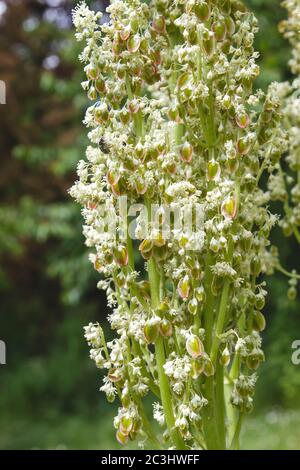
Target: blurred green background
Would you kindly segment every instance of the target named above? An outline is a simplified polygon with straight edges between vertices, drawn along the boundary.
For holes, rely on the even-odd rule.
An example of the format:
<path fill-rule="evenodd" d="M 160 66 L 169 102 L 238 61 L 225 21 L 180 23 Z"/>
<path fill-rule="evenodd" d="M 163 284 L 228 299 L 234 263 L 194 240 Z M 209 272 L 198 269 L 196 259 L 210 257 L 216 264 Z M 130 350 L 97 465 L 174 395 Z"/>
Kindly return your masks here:
<path fill-rule="evenodd" d="M 0 138 L 1 160 L 0 183 L 0 292 L 1 300 L 0 337 L 7 345 L 7 364 L 0 367 L 0 449 L 93 449 L 117 448 L 112 421 L 117 405 L 107 405 L 103 394 L 98 392 L 103 377 L 88 358 L 88 348 L 83 338 L 83 326 L 92 321 L 105 322 L 107 311 L 104 295 L 96 289 L 97 277 L 88 261 L 81 230 L 80 208 L 69 198 L 67 191 L 75 178 L 76 162 L 83 157 L 86 143 L 85 130 L 81 123 L 87 102 L 80 85 L 83 75 L 77 57 L 80 47 L 74 42 L 70 13 L 76 2 L 69 0 L 0 0 L 0 78 L 7 84 L 7 104 L 0 106 Z M 287 281 L 279 274 L 268 281 L 270 293 L 266 311 L 268 326 L 264 339 L 267 361 L 260 370 L 255 411 L 245 424 L 242 447 L 260 449 L 300 449 L 300 368 L 291 363 L 291 343 L 300 337 L 300 323 L 299 298 L 294 302 L 287 300 Z M 287 63 L 290 53 L 289 47 L 277 31 L 277 22 L 285 16 L 278 0 L 248 0 L 248 4 L 258 16 L 260 27 L 256 45 L 261 54 L 262 73 L 256 85 L 264 89 L 270 81 L 289 78 Z M 282 248 L 283 265 L 300 269 L 299 246 L 292 240 L 283 239 L 278 229 L 273 236 Z M 95 9 L 103 8 L 107 2 L 89 1 Z"/>

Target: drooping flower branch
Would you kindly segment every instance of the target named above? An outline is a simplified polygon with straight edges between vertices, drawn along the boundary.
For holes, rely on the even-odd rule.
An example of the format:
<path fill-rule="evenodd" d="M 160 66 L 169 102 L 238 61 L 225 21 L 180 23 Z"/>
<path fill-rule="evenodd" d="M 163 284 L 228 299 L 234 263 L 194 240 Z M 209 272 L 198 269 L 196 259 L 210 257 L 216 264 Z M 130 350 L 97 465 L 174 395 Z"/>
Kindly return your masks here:
<path fill-rule="evenodd" d="M 278 218 L 268 210 L 271 193 L 260 188 L 261 177 L 264 172 L 271 181 L 282 153 L 286 148 L 286 137 L 281 125 L 281 114 L 278 86 L 272 85 L 265 96 L 261 91 L 253 92 L 253 82 L 259 73 L 253 43 L 257 27 L 257 20 L 241 1 L 155 0 L 145 3 L 138 0 L 116 0 L 108 8 L 109 22 L 99 23 L 102 14 L 91 12 L 83 2 L 72 12 L 78 39 L 87 41 L 80 58 L 84 62 L 87 79 L 82 85 L 92 103 L 84 117 L 91 143 L 86 152 L 87 159 L 78 164 L 78 179 L 70 193 L 83 205 L 85 243 L 94 249 L 91 260 L 103 277 L 99 284 L 106 292 L 112 311 L 108 321 L 117 336 L 107 344 L 100 324 L 90 324 L 84 332 L 97 367 L 108 369 L 102 389 L 110 402 L 119 398 L 120 408 L 114 423 L 120 444 L 136 438 L 144 445 L 182 449 L 209 449 L 238 448 L 242 417 L 252 409 L 257 367 L 264 359 L 259 332 L 265 328 L 264 307 L 266 291 L 260 275 L 272 270 L 277 262 L 275 253 L 269 250 L 269 234 Z M 163 428 L 163 439 L 157 439 L 143 406 L 143 399 L 148 393 L 153 397 L 153 416 Z M 129 229 L 130 215 L 122 210 L 121 198 L 130 206 L 138 203 L 141 208 L 133 229 Z M 203 216 L 203 225 L 195 224 L 195 208 L 201 207 Z M 184 222 L 186 215 L 190 222 L 188 230 Z"/>

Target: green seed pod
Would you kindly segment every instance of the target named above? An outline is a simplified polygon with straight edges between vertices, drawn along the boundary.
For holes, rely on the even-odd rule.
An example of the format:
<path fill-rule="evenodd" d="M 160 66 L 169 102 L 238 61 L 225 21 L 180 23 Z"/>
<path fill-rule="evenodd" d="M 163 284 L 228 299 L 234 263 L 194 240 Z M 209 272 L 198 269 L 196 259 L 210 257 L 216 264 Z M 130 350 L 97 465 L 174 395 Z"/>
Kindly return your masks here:
<path fill-rule="evenodd" d="M 121 271 L 116 277 L 116 283 L 118 286 L 120 288 L 124 287 L 126 283 L 126 278 L 123 272 Z"/>
<path fill-rule="evenodd" d="M 201 286 L 195 289 L 195 296 L 198 302 L 203 304 L 205 302 L 206 298 L 206 296 L 205 291 L 203 286 Z"/>
<path fill-rule="evenodd" d="M 234 34 L 235 30 L 235 23 L 232 17 L 231 16 L 227 16 L 225 19 L 226 31 L 226 35 L 230 37 L 231 36 Z"/>
<path fill-rule="evenodd" d="M 193 153 L 193 149 L 192 145 L 188 142 L 186 142 L 180 146 L 180 154 L 181 160 L 187 163 L 190 163 L 192 159 Z"/>
<path fill-rule="evenodd" d="M 168 111 L 168 115 L 169 119 L 175 122 L 179 122 L 180 120 L 179 111 L 177 106 L 171 106 Z"/>
<path fill-rule="evenodd" d="M 236 122 L 239 128 L 244 129 L 249 126 L 250 120 L 249 116 L 245 113 L 244 114 L 237 116 L 236 117 Z"/>
<path fill-rule="evenodd" d="M 120 381 L 122 378 L 122 376 L 119 370 L 117 369 L 111 369 L 108 374 L 108 377 L 111 382 L 115 383 L 120 382 Z"/>
<path fill-rule="evenodd" d="M 177 289 L 179 296 L 184 300 L 185 300 L 189 297 L 191 285 L 190 287 L 190 280 L 187 274 L 179 281 Z"/>
<path fill-rule="evenodd" d="M 262 310 L 264 308 L 265 304 L 265 298 L 263 294 L 262 293 L 258 293 L 255 298 L 255 306 L 257 310 Z"/>
<path fill-rule="evenodd" d="M 121 417 L 119 427 L 119 431 L 124 435 L 128 435 L 131 431 L 133 429 L 133 425 L 134 423 L 132 417 L 128 415 L 130 414 L 126 414 Z"/>
<path fill-rule="evenodd" d="M 153 244 L 152 240 L 148 239 L 144 239 L 139 246 L 139 250 L 144 259 L 148 260 L 151 258 L 152 254 Z"/>
<path fill-rule="evenodd" d="M 124 125 L 127 125 L 129 123 L 130 119 L 130 114 L 127 109 L 123 108 L 119 113 L 119 117 L 121 121 Z"/>
<path fill-rule="evenodd" d="M 205 363 L 203 371 L 204 373 L 207 377 L 213 376 L 215 372 L 214 367 L 214 366 L 211 360 L 210 359 L 205 362 Z"/>
<path fill-rule="evenodd" d="M 226 198 L 223 202 L 221 206 L 221 212 L 224 217 L 231 220 L 235 218 L 237 213 L 237 199 L 235 195 L 234 195 Z"/>
<path fill-rule="evenodd" d="M 253 318 L 253 329 L 260 332 L 264 330 L 266 326 L 266 321 L 264 316 L 261 312 L 257 310 L 258 311 L 254 311 Z"/>
<path fill-rule="evenodd" d="M 221 169 L 219 164 L 217 161 L 213 160 L 212 160 L 208 163 L 207 170 L 207 177 L 208 181 L 215 181 L 219 179 L 221 173 Z"/>
<path fill-rule="evenodd" d="M 228 347 L 225 347 L 225 348 L 222 352 L 220 356 L 220 357 L 219 361 L 222 366 L 227 367 L 229 365 L 230 361 L 230 353 Z"/>
<path fill-rule="evenodd" d="M 115 171 L 108 171 L 107 176 L 107 180 L 110 185 L 112 185 L 112 186 L 117 184 L 120 178 L 120 174 Z"/>
<path fill-rule="evenodd" d="M 227 39 L 228 40 L 224 40 L 221 46 L 222 52 L 227 55 L 228 53 L 229 55 L 231 45 L 231 41 Z"/>
<path fill-rule="evenodd" d="M 196 315 L 198 307 L 198 303 L 196 298 L 193 298 L 189 301 L 188 306 L 188 310 L 190 314 L 195 315 Z"/>
<path fill-rule="evenodd" d="M 116 438 L 118 442 L 122 445 L 126 445 L 128 441 L 128 435 L 124 434 L 119 430 L 116 433 Z"/>
<path fill-rule="evenodd" d="M 250 148 L 250 144 L 248 140 L 249 139 L 244 138 L 240 138 L 238 141 L 237 145 L 237 149 L 238 151 L 241 155 L 245 155 L 249 152 Z"/>
<path fill-rule="evenodd" d="M 215 47 L 215 40 L 213 36 L 212 36 L 207 39 L 203 40 L 203 46 L 205 51 L 208 56 L 211 56 L 213 54 Z"/>
<path fill-rule="evenodd" d="M 86 74 L 89 79 L 94 81 L 98 78 L 99 74 L 99 68 L 97 66 L 90 64 L 85 68 L 85 70 Z"/>
<path fill-rule="evenodd" d="M 131 33 L 131 31 L 129 27 L 128 27 L 124 28 L 124 29 L 120 31 L 119 35 L 122 41 L 127 41 Z"/>
<path fill-rule="evenodd" d="M 148 344 L 155 343 L 159 335 L 159 325 L 158 323 L 154 323 L 150 321 L 147 321 L 144 327 L 144 336 Z"/>
<path fill-rule="evenodd" d="M 152 21 L 152 28 L 159 34 L 165 34 L 166 32 L 166 22 L 164 17 L 162 16 L 161 16 Z"/>
<path fill-rule="evenodd" d="M 256 370 L 259 366 L 261 361 L 260 361 L 256 355 L 249 355 L 246 359 L 246 364 L 248 368 L 252 370 Z"/>
<path fill-rule="evenodd" d="M 105 83 L 102 77 L 101 77 L 97 79 L 95 83 L 95 87 L 98 93 L 100 94 L 104 94 L 105 92 L 106 86 L 105 88 Z"/>
<path fill-rule="evenodd" d="M 126 247 L 121 245 L 119 245 L 115 248 L 114 253 L 114 261 L 120 266 L 126 266 L 128 263 L 128 253 Z"/>
<path fill-rule="evenodd" d="M 181 74 L 178 79 L 177 82 L 177 86 L 180 91 L 182 91 L 189 87 L 191 85 L 192 81 L 192 77 L 190 73 L 188 72 L 184 72 L 186 73 Z"/>
<path fill-rule="evenodd" d="M 255 276 L 256 277 L 260 274 L 261 270 L 261 261 L 259 257 L 257 256 L 255 256 L 251 261 L 250 266 L 251 274 Z"/>
<path fill-rule="evenodd" d="M 157 314 L 161 316 L 165 315 L 168 311 L 169 312 L 170 307 L 167 300 L 165 300 L 160 303 L 157 309 Z"/>
<path fill-rule="evenodd" d="M 130 24 L 130 28 L 132 33 L 135 34 L 138 32 L 139 28 L 139 21 L 137 17 L 133 17 L 132 19 L 131 17 Z"/>
<path fill-rule="evenodd" d="M 186 349 L 189 355 L 193 358 L 197 358 L 203 354 L 204 348 L 202 343 L 199 337 L 195 335 L 192 335 L 187 339 L 186 344 Z"/>
<path fill-rule="evenodd" d="M 219 42 L 223 41 L 225 37 L 226 33 L 226 26 L 225 22 L 221 21 L 218 21 L 213 24 L 212 29 L 215 35 L 216 40 Z"/>
<path fill-rule="evenodd" d="M 222 12 L 228 15 L 230 14 L 231 10 L 231 1 L 229 0 L 224 0 L 222 1 L 221 2 L 221 6 Z"/>
<path fill-rule="evenodd" d="M 94 266 L 95 270 L 98 270 L 96 271 L 101 272 L 103 267 L 102 264 L 99 259 L 97 255 L 94 262 Z"/>
<path fill-rule="evenodd" d="M 154 246 L 153 249 L 153 254 L 154 258 L 158 261 L 162 261 L 166 259 L 168 255 L 168 250 L 166 245 L 165 245 L 161 247 Z"/>
<path fill-rule="evenodd" d="M 205 2 L 198 2 L 194 7 L 194 11 L 196 15 L 202 22 L 206 22 L 210 18 L 211 12 L 210 6 Z"/>
<path fill-rule="evenodd" d="M 200 357 L 192 361 L 192 377 L 194 380 L 198 378 L 204 370 L 205 362 L 202 356 L 200 356 Z"/>
<path fill-rule="evenodd" d="M 127 41 L 127 48 L 129 52 L 134 53 L 138 51 L 140 46 L 141 40 L 140 36 L 138 34 L 134 34 L 136 35 L 130 37 Z"/>
<path fill-rule="evenodd" d="M 239 163 L 238 159 L 230 158 L 226 161 L 226 163 L 227 169 L 232 173 L 236 172 L 237 171 L 239 167 Z"/>
<path fill-rule="evenodd" d="M 165 337 L 169 337 L 172 336 L 173 331 L 172 324 L 168 319 L 163 319 L 160 324 L 160 331 L 161 335 Z"/>

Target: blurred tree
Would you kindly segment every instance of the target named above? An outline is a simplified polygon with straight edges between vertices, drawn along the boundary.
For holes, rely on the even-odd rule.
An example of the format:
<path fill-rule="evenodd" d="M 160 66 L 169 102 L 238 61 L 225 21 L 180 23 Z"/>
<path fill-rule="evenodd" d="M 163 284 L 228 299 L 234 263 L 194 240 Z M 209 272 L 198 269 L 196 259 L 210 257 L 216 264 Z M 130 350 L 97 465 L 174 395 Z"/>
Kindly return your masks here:
<path fill-rule="evenodd" d="M 83 375 L 85 379 L 81 387 L 81 402 L 90 394 L 96 394 L 96 385 L 90 390 L 89 382 L 98 379 L 92 372 L 82 335 L 82 326 L 92 319 L 99 318 L 99 310 L 105 312 L 103 295 L 96 290 L 96 276 L 89 262 L 81 233 L 82 227 L 79 209 L 68 196 L 68 190 L 74 181 L 76 165 L 85 150 L 85 138 L 81 122 L 86 104 L 80 85 L 82 74 L 71 26 L 71 10 L 76 2 L 64 0 L 8 0 L 0 3 L 0 78 L 5 81 L 7 89 L 6 106 L 1 105 L 0 124 L 1 129 L 0 146 L 2 154 L 0 180 L 0 291 L 2 308 L 0 334 L 7 343 L 8 365 L 0 370 L 6 377 L 1 383 L 2 407 L 6 407 L 7 401 L 23 406 L 43 406 L 45 396 L 51 395 L 57 407 L 63 407 L 67 398 L 69 407 L 80 399 L 74 393 Z M 63 354 L 62 345 L 70 349 Z M 9 392 L 14 383 L 14 393 Z M 97 9 L 101 2 L 94 2 Z"/>

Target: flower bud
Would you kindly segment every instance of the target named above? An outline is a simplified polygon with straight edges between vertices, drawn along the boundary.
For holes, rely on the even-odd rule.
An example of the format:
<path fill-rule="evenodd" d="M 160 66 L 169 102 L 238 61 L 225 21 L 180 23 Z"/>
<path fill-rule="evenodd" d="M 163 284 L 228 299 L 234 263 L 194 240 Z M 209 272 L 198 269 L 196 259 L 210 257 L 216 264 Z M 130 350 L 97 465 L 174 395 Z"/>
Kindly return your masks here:
<path fill-rule="evenodd" d="M 188 306 L 188 310 L 190 314 L 195 315 L 196 315 L 198 307 L 198 303 L 196 299 L 197 298 L 193 298 L 189 301 Z"/>
<path fill-rule="evenodd" d="M 114 261 L 120 266 L 126 266 L 128 263 L 128 253 L 126 247 L 121 245 L 118 245 L 114 251 Z"/>
<path fill-rule="evenodd" d="M 188 353 L 191 357 L 195 359 L 202 355 L 204 348 L 202 343 L 199 337 L 195 335 L 192 335 L 187 339 L 186 344 L 186 349 Z"/>
<path fill-rule="evenodd" d="M 184 300 L 185 300 L 189 297 L 190 289 L 190 280 L 187 274 L 179 281 L 178 286 L 178 288 L 177 288 L 179 296 Z"/>
<path fill-rule="evenodd" d="M 118 442 L 122 445 L 126 445 L 128 441 L 128 435 L 123 434 L 119 429 L 116 433 L 116 438 Z"/>
<path fill-rule="evenodd" d="M 189 142 L 185 142 L 180 148 L 180 154 L 181 160 L 187 163 L 191 162 L 193 153 L 193 149 L 190 143 Z"/>
<path fill-rule="evenodd" d="M 221 169 L 219 164 L 217 161 L 213 160 L 212 160 L 208 163 L 207 170 L 207 177 L 208 181 L 217 181 L 219 178 L 221 173 Z"/>
<path fill-rule="evenodd" d="M 144 336 L 148 344 L 155 343 L 159 335 L 159 324 L 154 322 L 148 321 L 145 323 L 144 330 Z"/>
<path fill-rule="evenodd" d="M 119 117 L 121 121 L 124 125 L 128 124 L 130 120 L 130 115 L 128 111 L 129 110 L 127 110 L 123 108 L 119 113 Z"/>
<path fill-rule="evenodd" d="M 221 212 L 224 217 L 228 219 L 233 219 L 236 217 L 237 211 L 237 200 L 235 196 L 228 196 L 223 202 L 221 206 Z"/>
<path fill-rule="evenodd" d="M 167 319 L 163 319 L 160 324 L 160 331 L 161 335 L 165 337 L 169 337 L 172 336 L 173 330 L 171 322 Z"/>

